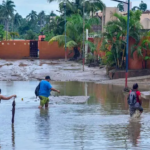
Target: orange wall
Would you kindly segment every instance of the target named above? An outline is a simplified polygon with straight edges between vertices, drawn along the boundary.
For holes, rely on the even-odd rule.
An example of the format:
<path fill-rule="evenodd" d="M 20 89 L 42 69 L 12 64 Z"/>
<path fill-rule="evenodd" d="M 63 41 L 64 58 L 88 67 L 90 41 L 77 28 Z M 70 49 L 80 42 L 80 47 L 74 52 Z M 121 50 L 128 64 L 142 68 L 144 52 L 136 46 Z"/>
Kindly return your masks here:
<path fill-rule="evenodd" d="M 102 41 L 104 39 L 95 39 L 94 43 L 97 44 L 97 55 L 101 57 L 104 57 L 106 53 L 102 51 L 101 51 L 100 47 L 101 49 Z"/>
<path fill-rule="evenodd" d="M 40 59 L 64 59 L 65 57 L 65 49 L 63 47 L 59 47 L 57 42 L 55 42 L 51 44 L 47 43 L 49 42 L 43 41 L 39 41 L 39 55 Z M 67 57 L 70 58 L 72 57 L 74 53 L 72 53 L 72 54 Z M 67 54 L 71 53 L 69 52 L 71 51 L 67 50 Z"/>
<path fill-rule="evenodd" d="M 0 41 L 0 58 L 5 59 L 22 59 L 24 57 L 29 57 L 30 53 L 30 45 L 29 47 L 30 41 Z"/>
<path fill-rule="evenodd" d="M 100 48 L 102 43 L 102 39 L 98 38 L 93 39 L 95 38 L 88 38 L 89 41 L 92 42 L 97 45 L 96 53 L 95 51 L 94 54 L 100 56 L 101 57 L 105 56 L 105 52 L 101 51 Z"/>
<path fill-rule="evenodd" d="M 129 58 L 128 63 L 129 61 L 129 67 L 128 65 L 129 69 L 137 70 L 135 69 L 142 69 L 143 67 L 142 66 L 142 62 L 143 62 L 142 58 L 138 57 L 136 50 L 133 55 L 133 59 L 131 56 L 131 48 L 134 43 L 135 45 L 135 40 L 132 38 L 130 38 L 129 41 L 129 55 L 128 60 Z"/>

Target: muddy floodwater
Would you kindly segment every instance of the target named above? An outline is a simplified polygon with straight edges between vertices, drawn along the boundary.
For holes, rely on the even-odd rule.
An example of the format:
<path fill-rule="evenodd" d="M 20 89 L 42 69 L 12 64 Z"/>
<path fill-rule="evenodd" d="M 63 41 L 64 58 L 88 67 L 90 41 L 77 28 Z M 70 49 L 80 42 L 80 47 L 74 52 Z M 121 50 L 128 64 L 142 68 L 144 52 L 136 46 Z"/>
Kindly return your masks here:
<path fill-rule="evenodd" d="M 149 150 L 150 146 L 150 104 L 148 100 L 143 101 L 144 112 L 139 120 L 131 120 L 129 116 L 127 101 L 126 99 L 127 95 L 122 91 L 122 87 L 111 85 L 104 85 L 92 83 L 68 82 L 52 82 L 53 86 L 61 91 L 60 95 L 53 93 L 51 94 L 60 97 L 63 96 L 90 96 L 89 100 L 83 104 L 77 103 L 56 102 L 50 103 L 49 109 L 38 110 L 39 101 L 35 99 L 34 92 L 35 87 L 38 83 L 38 81 L 3 82 L 0 82 L 0 87 L 4 95 L 18 94 L 16 101 L 16 109 L 15 122 L 14 126 L 11 125 L 12 107 L 12 100 L 8 101 L 1 101 L 0 106 L 0 149 L 3 150 L 118 150 Z M 145 86 L 141 91 L 147 90 Z"/>

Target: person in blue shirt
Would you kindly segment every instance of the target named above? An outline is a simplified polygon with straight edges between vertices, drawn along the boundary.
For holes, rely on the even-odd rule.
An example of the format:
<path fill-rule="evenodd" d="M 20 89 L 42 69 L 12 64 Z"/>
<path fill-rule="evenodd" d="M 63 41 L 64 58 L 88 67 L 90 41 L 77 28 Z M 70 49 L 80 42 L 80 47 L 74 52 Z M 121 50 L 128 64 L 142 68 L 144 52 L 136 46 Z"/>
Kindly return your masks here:
<path fill-rule="evenodd" d="M 42 108 L 45 104 L 46 109 L 48 107 L 49 99 L 48 97 L 50 96 L 50 92 L 53 91 L 60 93 L 60 91 L 53 88 L 52 87 L 51 83 L 50 85 L 50 80 L 51 80 L 50 76 L 46 76 L 44 81 L 43 79 L 40 83 L 39 96 L 40 100 L 40 104 L 39 108 Z"/>

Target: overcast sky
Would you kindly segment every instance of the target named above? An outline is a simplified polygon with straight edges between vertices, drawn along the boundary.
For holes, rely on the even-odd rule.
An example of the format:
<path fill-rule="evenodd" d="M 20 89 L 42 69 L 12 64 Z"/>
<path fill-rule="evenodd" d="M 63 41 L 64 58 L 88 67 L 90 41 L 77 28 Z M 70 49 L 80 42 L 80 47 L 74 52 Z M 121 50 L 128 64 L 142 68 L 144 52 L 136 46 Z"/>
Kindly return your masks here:
<path fill-rule="evenodd" d="M 38 12 L 38 13 L 43 10 L 44 10 L 46 14 L 48 14 L 52 11 L 53 11 L 58 14 L 59 13 L 55 10 L 58 10 L 58 4 L 57 2 L 49 3 L 48 4 L 47 0 L 13 0 L 16 6 L 16 11 L 24 17 L 25 17 L 32 11 L 30 10 L 34 10 Z M 106 6 L 110 7 L 114 7 L 118 4 L 117 3 L 110 0 L 101 0 L 106 4 Z M 140 0 L 131 0 L 132 2 L 132 6 L 139 6 L 139 3 L 142 1 Z M 150 9 L 150 0 L 142 0 L 148 5 L 148 9 Z M 2 0 L 0 0 L 1 4 L 2 2 Z"/>

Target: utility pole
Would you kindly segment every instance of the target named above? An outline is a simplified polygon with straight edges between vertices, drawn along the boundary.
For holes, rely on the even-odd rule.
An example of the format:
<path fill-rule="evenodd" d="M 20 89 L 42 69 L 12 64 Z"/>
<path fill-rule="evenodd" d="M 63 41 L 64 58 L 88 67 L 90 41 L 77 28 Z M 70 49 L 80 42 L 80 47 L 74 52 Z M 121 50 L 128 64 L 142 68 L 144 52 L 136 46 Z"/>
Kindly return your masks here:
<path fill-rule="evenodd" d="M 128 8 L 127 17 L 127 29 L 126 44 L 126 66 L 125 81 L 125 89 L 123 90 L 128 91 L 128 58 L 129 44 L 129 29 L 130 15 L 130 0 L 127 1 L 129 2 L 126 2 L 118 0 L 111 0 L 114 1 L 119 2 L 127 4 Z"/>
<path fill-rule="evenodd" d="M 66 2 L 65 0 L 64 5 L 65 17 L 65 61 L 67 61 L 67 52 L 66 41 L 67 43 L 66 34 Z"/>
<path fill-rule="evenodd" d="M 85 24 L 84 20 L 85 22 L 84 18 L 85 20 L 84 16 L 85 2 L 85 0 L 83 2 L 83 50 L 82 54 L 83 60 L 83 71 L 84 71 L 85 57 L 84 51 L 85 47 L 85 43 L 84 34 L 84 28 Z"/>

